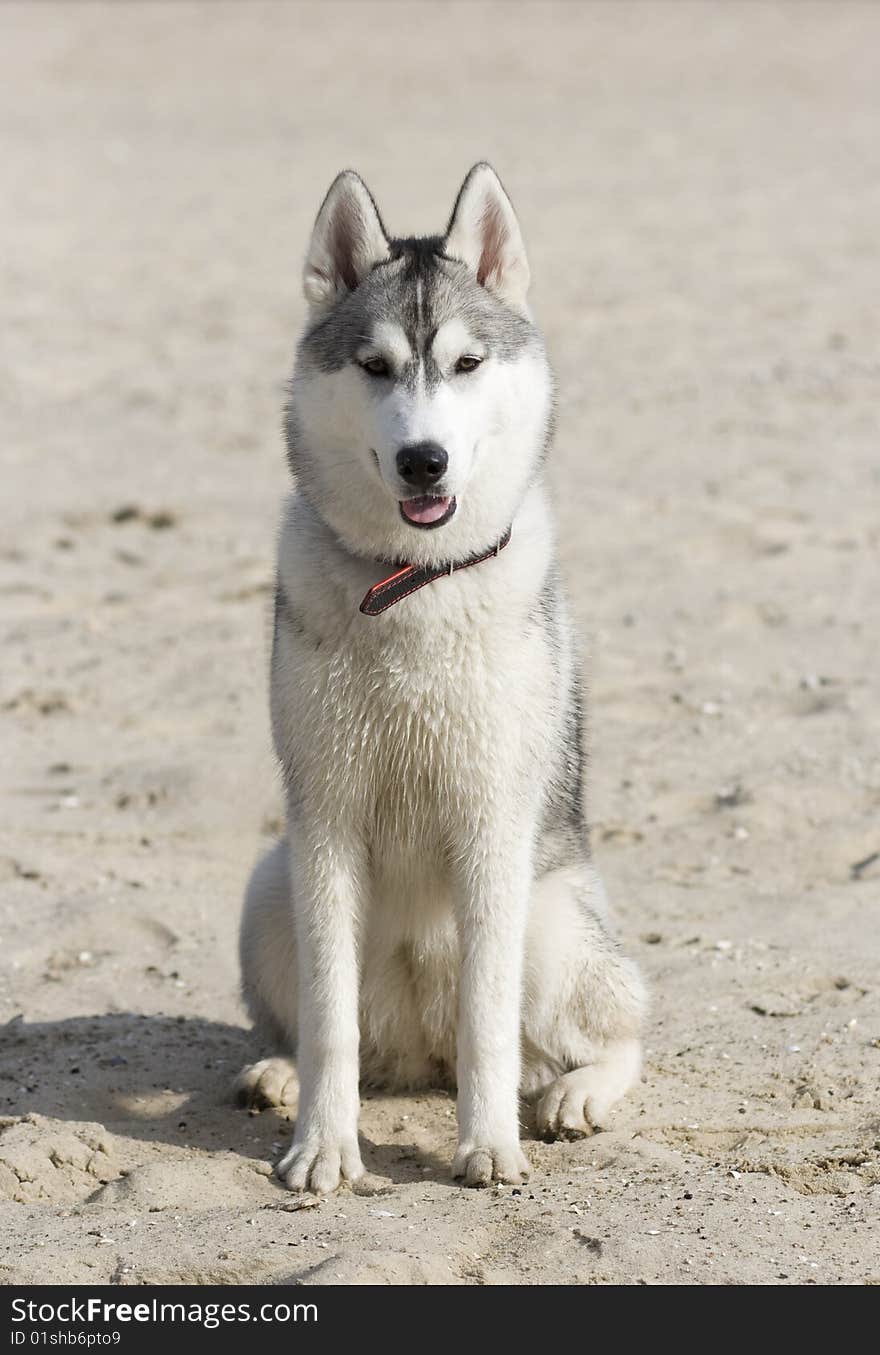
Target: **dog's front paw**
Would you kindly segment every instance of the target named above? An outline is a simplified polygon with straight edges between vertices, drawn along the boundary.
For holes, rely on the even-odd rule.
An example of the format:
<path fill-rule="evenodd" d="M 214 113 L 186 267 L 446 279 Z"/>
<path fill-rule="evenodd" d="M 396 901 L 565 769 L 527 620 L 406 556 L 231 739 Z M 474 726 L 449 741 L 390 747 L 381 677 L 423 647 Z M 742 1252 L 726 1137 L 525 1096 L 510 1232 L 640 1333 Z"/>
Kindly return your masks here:
<path fill-rule="evenodd" d="M 530 1165 L 518 1142 L 501 1146 L 484 1146 L 466 1142 L 460 1145 L 453 1160 L 452 1175 L 456 1178 L 463 1178 L 464 1185 L 477 1187 L 488 1186 L 493 1180 L 518 1185 L 530 1175 Z"/>
<path fill-rule="evenodd" d="M 276 1167 L 276 1175 L 292 1190 L 309 1190 L 319 1196 L 337 1190 L 343 1179 L 352 1183 L 365 1174 L 356 1139 L 326 1139 L 322 1140 L 309 1140 L 292 1146 Z"/>

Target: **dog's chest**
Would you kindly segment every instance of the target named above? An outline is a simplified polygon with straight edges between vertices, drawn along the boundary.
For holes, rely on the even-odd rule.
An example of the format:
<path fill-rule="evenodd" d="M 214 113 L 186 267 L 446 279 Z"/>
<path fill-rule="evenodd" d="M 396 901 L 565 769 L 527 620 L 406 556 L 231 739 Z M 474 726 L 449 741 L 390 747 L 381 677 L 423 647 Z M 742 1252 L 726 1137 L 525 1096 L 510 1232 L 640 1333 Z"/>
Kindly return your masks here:
<path fill-rule="evenodd" d="M 484 658 L 478 645 L 463 637 L 442 636 L 438 643 L 414 642 L 354 648 L 349 657 L 349 681 L 338 688 L 335 718 L 350 726 L 352 740 L 359 745 L 358 771 L 381 818 L 399 828 L 437 818 L 438 801 L 450 802 L 483 764 L 487 734 L 498 725 L 500 712 L 490 707 L 493 697 Z"/>
<path fill-rule="evenodd" d="M 432 598 L 412 598 L 408 616 L 349 620 L 317 637 L 283 626 L 278 629 L 273 669 L 273 720 L 278 751 L 293 789 L 309 801 L 318 822 L 355 822 L 365 831 L 375 862 L 404 854 L 423 868 L 456 855 L 462 830 L 468 831 L 478 809 L 488 801 L 508 802 L 524 784 L 539 778 L 554 684 L 552 665 L 540 626 L 500 608 L 479 617 L 443 614 Z"/>
<path fill-rule="evenodd" d="M 438 819 L 438 809 L 487 790 L 487 780 L 501 761 L 509 761 L 521 739 L 527 693 L 522 691 L 522 637 L 424 629 L 381 631 L 375 621 L 355 629 L 334 645 L 308 646 L 294 636 L 277 650 L 273 676 L 273 706 L 281 761 L 291 762 L 294 779 L 325 787 L 320 799 L 342 797 L 373 808 L 378 823 L 411 832 Z"/>

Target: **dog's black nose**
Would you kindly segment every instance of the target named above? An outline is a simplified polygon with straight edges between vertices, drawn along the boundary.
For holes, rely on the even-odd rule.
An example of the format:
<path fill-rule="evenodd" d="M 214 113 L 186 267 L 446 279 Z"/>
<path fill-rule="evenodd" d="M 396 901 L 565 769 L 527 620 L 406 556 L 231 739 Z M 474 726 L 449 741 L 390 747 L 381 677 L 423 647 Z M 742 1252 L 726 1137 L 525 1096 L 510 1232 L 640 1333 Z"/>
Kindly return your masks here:
<path fill-rule="evenodd" d="M 405 446 L 399 450 L 396 458 L 398 473 L 405 482 L 414 489 L 427 492 L 435 486 L 447 469 L 448 463 L 448 455 L 444 448 L 431 440 Z"/>

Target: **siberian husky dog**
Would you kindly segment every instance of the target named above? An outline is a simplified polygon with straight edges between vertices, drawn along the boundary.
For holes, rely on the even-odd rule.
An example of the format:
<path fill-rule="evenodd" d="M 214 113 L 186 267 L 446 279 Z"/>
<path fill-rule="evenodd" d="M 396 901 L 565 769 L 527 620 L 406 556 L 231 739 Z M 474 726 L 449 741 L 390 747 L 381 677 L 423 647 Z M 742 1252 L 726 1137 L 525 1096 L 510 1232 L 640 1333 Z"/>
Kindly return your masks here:
<path fill-rule="evenodd" d="M 612 939 L 601 882 L 590 860 L 584 817 L 580 682 L 544 480 L 553 391 L 547 357 L 527 304 L 529 269 L 517 217 L 494 170 L 478 163 L 466 177 L 443 236 L 392 239 L 364 182 L 351 171 L 336 178 L 316 219 L 303 274 L 309 319 L 298 352 L 285 428 L 296 488 L 287 506 L 280 538 L 271 678 L 272 729 L 286 789 L 288 834 L 255 868 L 247 890 L 241 933 L 242 991 L 258 1029 L 275 1054 L 242 1071 L 238 1096 L 256 1105 L 298 1103 L 295 1135 L 276 1172 L 290 1188 L 326 1192 L 364 1173 L 358 1142 L 359 1086 L 457 1086 L 458 1144 L 451 1170 L 468 1185 L 521 1181 L 530 1168 L 519 1142 L 520 1097 L 534 1102 L 537 1131 L 546 1138 L 578 1138 L 598 1126 L 639 1075 L 643 989 L 637 970 Z"/>

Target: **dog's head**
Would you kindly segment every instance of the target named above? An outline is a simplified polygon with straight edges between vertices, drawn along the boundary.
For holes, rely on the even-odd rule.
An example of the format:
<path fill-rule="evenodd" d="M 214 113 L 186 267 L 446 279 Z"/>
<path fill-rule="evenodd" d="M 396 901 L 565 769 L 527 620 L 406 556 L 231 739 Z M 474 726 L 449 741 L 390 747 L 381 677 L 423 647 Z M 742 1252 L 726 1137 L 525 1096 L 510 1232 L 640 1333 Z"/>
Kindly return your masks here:
<path fill-rule="evenodd" d="M 543 345 L 526 306 L 529 270 L 517 218 L 499 179 L 487 164 L 477 164 L 465 179 L 443 237 L 390 239 L 365 183 L 350 170 L 337 176 L 318 214 L 305 264 L 304 289 L 309 309 L 308 327 L 300 345 L 287 420 L 289 455 L 301 489 L 319 514 L 354 552 L 421 563 L 457 559 L 492 545 L 506 530 L 544 452 L 550 422 L 552 383 Z"/>

